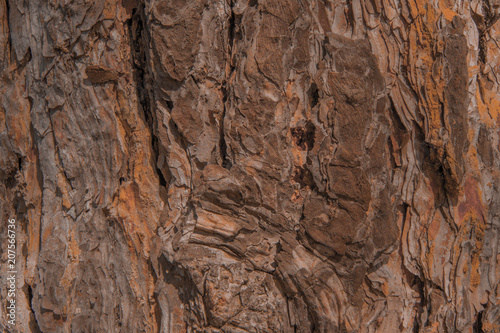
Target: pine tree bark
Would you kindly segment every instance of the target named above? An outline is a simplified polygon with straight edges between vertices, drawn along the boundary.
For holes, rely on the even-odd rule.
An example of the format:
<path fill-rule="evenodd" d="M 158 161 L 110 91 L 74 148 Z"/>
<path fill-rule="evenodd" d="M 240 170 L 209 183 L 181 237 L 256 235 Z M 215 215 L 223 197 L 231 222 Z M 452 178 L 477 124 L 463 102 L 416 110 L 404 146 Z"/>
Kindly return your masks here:
<path fill-rule="evenodd" d="M 0 330 L 11 332 L 500 332 L 500 82 L 500 2 L 496 0 L 309 0 L 92 0 L 0 0 L 0 208 L 2 275 L 7 258 L 7 220 L 17 221 L 17 325 L 7 325 L 6 288 L 1 288 Z"/>

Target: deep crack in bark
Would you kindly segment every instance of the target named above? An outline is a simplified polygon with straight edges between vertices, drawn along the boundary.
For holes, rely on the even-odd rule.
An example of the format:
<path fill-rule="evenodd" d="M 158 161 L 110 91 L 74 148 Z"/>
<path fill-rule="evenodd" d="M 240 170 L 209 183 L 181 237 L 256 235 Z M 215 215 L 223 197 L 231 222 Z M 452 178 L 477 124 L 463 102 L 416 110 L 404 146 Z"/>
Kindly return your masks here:
<path fill-rule="evenodd" d="M 149 72 L 149 57 L 148 53 L 150 36 L 145 26 L 147 21 L 145 11 L 145 4 L 141 1 L 136 8 L 133 9 L 132 18 L 127 21 L 128 25 L 132 55 L 132 66 L 134 70 L 134 80 L 136 83 L 136 91 L 139 103 L 143 111 L 145 122 L 149 129 L 151 137 L 152 159 L 152 165 L 158 176 L 160 186 L 166 187 L 167 183 L 161 171 L 157 166 L 159 153 L 159 142 L 156 135 L 157 119 L 154 107 L 151 102 L 152 98 L 152 89 L 151 76 Z"/>

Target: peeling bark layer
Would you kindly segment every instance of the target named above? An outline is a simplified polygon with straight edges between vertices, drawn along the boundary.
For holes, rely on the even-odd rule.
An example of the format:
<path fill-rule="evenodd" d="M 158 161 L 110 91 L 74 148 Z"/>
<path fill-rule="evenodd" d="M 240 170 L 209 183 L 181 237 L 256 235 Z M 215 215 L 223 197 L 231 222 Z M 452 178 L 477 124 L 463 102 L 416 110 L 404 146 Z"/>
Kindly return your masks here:
<path fill-rule="evenodd" d="M 17 218 L 18 272 L 17 327 L 7 326 L 5 309 L 6 289 L 1 288 L 1 331 L 27 332 L 500 332 L 500 93 L 499 77 L 500 2 L 493 0 L 450 1 L 395 0 L 219 0 L 166 1 L 116 0 L 72 1 L 0 0 L 0 224 L 5 231 L 8 218 Z M 6 248 L 2 245 L 2 264 L 7 260 Z M 6 245 L 7 232 L 1 232 L 0 239 Z"/>

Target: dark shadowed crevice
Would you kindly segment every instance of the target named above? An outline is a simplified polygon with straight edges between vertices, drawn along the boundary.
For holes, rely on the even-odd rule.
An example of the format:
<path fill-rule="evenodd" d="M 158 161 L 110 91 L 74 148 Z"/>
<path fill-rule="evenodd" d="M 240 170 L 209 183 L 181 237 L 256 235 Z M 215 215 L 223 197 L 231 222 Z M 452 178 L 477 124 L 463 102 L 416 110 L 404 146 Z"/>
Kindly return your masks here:
<path fill-rule="evenodd" d="M 169 100 L 165 100 L 165 102 L 167 106 L 169 109 L 169 111 L 172 111 L 174 107 L 173 101 Z"/>
<path fill-rule="evenodd" d="M 354 31 L 356 22 L 355 21 L 354 13 L 353 4 L 348 2 L 347 5 L 348 5 L 346 19 L 347 17 L 347 23 L 352 29 L 352 31 Z"/>
<path fill-rule="evenodd" d="M 483 330 L 482 319 L 484 310 L 477 312 L 476 321 L 474 322 L 473 329 L 473 333 L 484 333 L 485 331 Z"/>
<path fill-rule="evenodd" d="M 225 138 L 224 121 L 226 114 L 228 94 L 226 86 L 226 82 L 225 81 L 222 87 L 223 98 L 222 102 L 223 106 L 223 111 L 220 118 L 219 125 L 220 126 L 219 131 L 219 138 L 220 160 L 221 166 L 227 169 L 230 169 L 232 165 L 227 153 L 227 146 Z"/>
<path fill-rule="evenodd" d="M 312 109 L 313 108 L 319 103 L 319 91 L 317 85 L 314 83 L 313 83 L 310 88 L 308 92 L 310 108 Z"/>
<path fill-rule="evenodd" d="M 235 2 L 232 0 L 230 2 L 230 12 L 228 20 L 228 45 L 226 57 L 226 76 L 221 87 L 223 109 L 219 121 L 219 144 L 220 160 L 219 162 L 221 166 L 227 169 L 231 169 L 232 163 L 227 151 L 228 148 L 225 137 L 225 119 L 230 102 L 229 98 L 231 93 L 229 82 L 234 71 L 235 67 L 233 60 L 236 38 L 241 37 L 237 31 L 238 27 L 236 16 L 234 9 Z"/>
<path fill-rule="evenodd" d="M 130 44 L 132 59 L 132 64 L 134 80 L 136 84 L 136 90 L 137 98 L 143 113 L 145 124 L 149 130 L 151 138 L 151 163 L 153 168 L 158 176 L 160 187 L 167 187 L 167 181 L 162 172 L 158 167 L 158 161 L 160 153 L 160 143 L 156 135 L 157 119 L 152 101 L 153 95 L 151 77 L 148 67 L 149 59 L 148 53 L 150 37 L 146 24 L 145 6 L 142 2 L 132 9 L 132 18 L 127 21 L 128 30 L 130 38 Z M 153 316 L 160 330 L 162 326 L 162 315 L 158 295 L 154 294 L 153 298 L 155 306 Z M 148 260 L 148 267 L 153 277 L 155 284 L 158 278 L 152 265 L 151 260 Z M 117 322 L 121 322 L 121 317 L 119 314 Z M 173 104 L 168 106 L 173 109 Z"/>
<path fill-rule="evenodd" d="M 484 64 L 486 63 L 486 48 L 485 43 L 486 45 L 486 38 L 484 29 L 478 28 L 479 37 L 478 40 L 478 48 L 479 52 L 478 56 L 479 58 L 479 62 L 480 62 Z"/>
<path fill-rule="evenodd" d="M 300 188 L 306 188 L 306 187 L 312 190 L 316 190 L 317 188 L 316 184 L 314 181 L 313 176 L 309 169 L 306 167 L 301 167 L 299 166 L 294 168 L 292 176 L 293 181 L 294 181 L 300 185 Z"/>
<path fill-rule="evenodd" d="M 5 2 L 5 8 L 6 14 L 5 12 L 6 18 L 6 23 L 9 29 L 9 33 L 7 34 L 9 51 L 10 53 L 11 59 L 15 59 L 17 57 L 13 56 L 14 49 L 13 51 L 13 49 L 11 33 L 10 11 L 10 8 L 9 1 L 7 0 Z M 1 68 L 2 70 L 4 69 L 2 68 Z M 31 51 L 30 54 L 31 56 Z"/>
<path fill-rule="evenodd" d="M 30 311 L 29 317 L 30 317 L 29 325 L 32 333 L 40 333 L 42 332 L 36 319 L 35 312 L 33 308 L 33 290 L 31 286 L 32 285 L 25 285 L 24 290 L 28 300 L 28 303 Z"/>
<path fill-rule="evenodd" d="M 40 162 L 40 155 L 38 147 L 38 143 L 41 142 L 41 137 L 38 132 L 33 126 L 33 123 L 30 123 L 31 137 L 33 145 L 33 150 L 36 157 L 36 171 L 37 175 L 36 180 L 42 194 L 41 197 L 41 202 L 40 204 L 42 208 L 44 204 L 43 198 L 44 182 Z M 38 251 L 41 252 L 42 240 L 42 234 L 39 228 L 38 233 Z M 33 105 L 31 97 L 29 97 L 30 107 L 30 111 Z M 42 227 L 41 226 L 41 216 L 38 222 L 38 228 Z"/>
<path fill-rule="evenodd" d="M 314 125 L 309 120 L 304 127 L 295 127 L 290 129 L 291 134 L 292 138 L 292 142 L 302 150 L 309 150 L 313 149 L 315 140 L 315 135 L 316 129 Z"/>
<path fill-rule="evenodd" d="M 415 317 L 416 317 L 414 321 L 414 324 L 412 332 L 415 333 L 419 333 L 420 331 L 420 326 L 418 320 L 418 314 L 416 314 Z"/>
<path fill-rule="evenodd" d="M 425 296 L 425 283 L 418 275 L 413 275 L 412 289 L 418 292 L 420 298 L 420 302 L 416 305 L 417 307 L 415 324 L 414 328 L 414 332 L 420 332 L 420 326 L 424 327 L 427 326 L 427 321 L 423 323 L 421 321 L 424 310 L 427 306 L 427 299 Z"/>
<path fill-rule="evenodd" d="M 232 56 L 232 53 L 234 46 L 236 27 L 236 23 L 235 25 L 236 20 L 236 16 L 234 10 L 234 4 L 235 6 L 234 0 L 230 0 L 230 13 L 228 23 L 228 39 L 229 49 L 230 53 L 229 54 L 231 60 Z M 231 64 L 232 70 L 235 67 Z"/>
<path fill-rule="evenodd" d="M 136 83 L 136 94 L 144 115 L 145 122 L 149 129 L 151 137 L 152 157 L 151 163 L 159 178 L 159 184 L 163 187 L 167 187 L 167 182 L 161 171 L 157 166 L 159 155 L 159 141 L 156 135 L 157 118 L 151 102 L 152 98 L 152 89 L 151 76 L 148 69 L 148 53 L 150 37 L 146 28 L 146 22 L 145 7 L 144 3 L 140 3 L 137 7 L 132 10 L 132 17 L 127 23 L 130 39 L 130 43 L 132 58 L 132 64 L 134 79 Z"/>

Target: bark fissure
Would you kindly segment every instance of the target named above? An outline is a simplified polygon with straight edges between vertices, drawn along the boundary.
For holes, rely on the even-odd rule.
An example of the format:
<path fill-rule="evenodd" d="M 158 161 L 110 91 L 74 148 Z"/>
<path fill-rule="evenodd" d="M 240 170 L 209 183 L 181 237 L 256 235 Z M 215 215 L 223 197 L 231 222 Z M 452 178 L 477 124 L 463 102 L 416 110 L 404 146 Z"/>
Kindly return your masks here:
<path fill-rule="evenodd" d="M 484 311 L 483 309 L 482 311 L 478 312 L 476 321 L 474 323 L 473 329 L 473 333 L 484 333 L 482 322 L 482 318 Z"/>
<path fill-rule="evenodd" d="M 30 310 L 30 321 L 29 323 L 31 330 L 32 333 L 40 333 L 43 331 L 41 331 L 39 326 L 38 321 L 36 318 L 36 313 L 34 308 L 33 307 L 33 291 L 32 286 L 28 284 L 27 287 L 27 293 L 28 291 L 27 297 Z"/>
<path fill-rule="evenodd" d="M 231 159 L 227 151 L 226 135 L 225 130 L 225 120 L 227 112 L 227 109 L 231 107 L 231 87 L 230 83 L 235 67 L 233 63 L 234 59 L 234 50 L 236 41 L 235 38 L 235 32 L 236 26 L 235 21 L 234 4 L 233 0 L 229 0 L 228 30 L 227 35 L 228 43 L 226 57 L 226 74 L 221 86 L 222 100 L 222 105 L 223 109 L 219 121 L 219 141 L 220 163 L 223 168 L 230 169 L 232 165 Z"/>
<path fill-rule="evenodd" d="M 146 125 L 148 126 L 151 138 L 152 164 L 159 179 L 159 185 L 163 187 L 167 186 L 167 182 L 158 166 L 159 146 L 159 142 L 156 131 L 158 123 L 154 107 L 151 102 L 153 98 L 153 85 L 151 81 L 151 75 L 148 68 L 151 61 L 149 57 L 149 44 L 150 38 L 147 27 L 147 17 L 145 11 L 145 5 L 141 0 L 132 13 L 132 17 L 128 22 L 128 31 L 130 40 L 132 57 L 132 64 L 134 71 L 134 80 L 136 84 L 136 90 L 138 101 L 143 112 Z"/>

